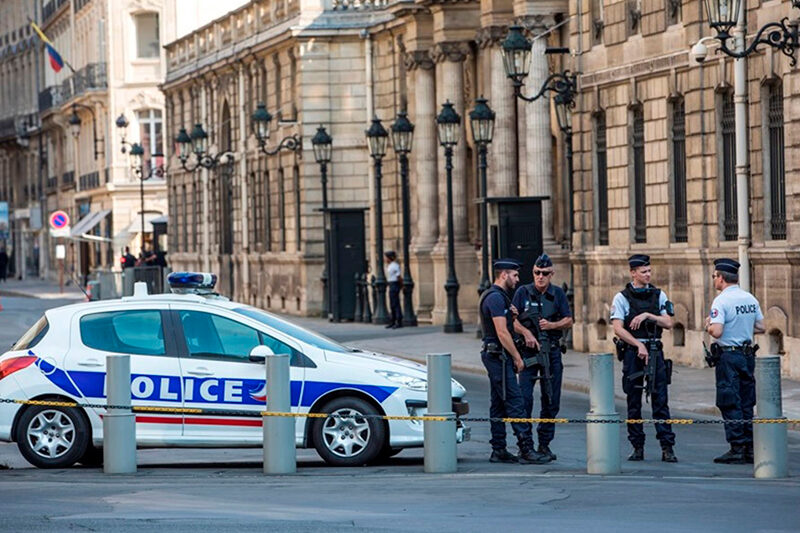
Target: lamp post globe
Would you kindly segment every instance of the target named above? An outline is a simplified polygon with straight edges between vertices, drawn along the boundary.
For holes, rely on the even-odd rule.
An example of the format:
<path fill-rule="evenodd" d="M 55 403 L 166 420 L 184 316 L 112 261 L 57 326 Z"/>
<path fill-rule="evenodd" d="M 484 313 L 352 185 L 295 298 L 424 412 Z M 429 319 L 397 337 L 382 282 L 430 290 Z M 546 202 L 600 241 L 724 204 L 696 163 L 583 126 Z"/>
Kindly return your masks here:
<path fill-rule="evenodd" d="M 272 115 L 267 110 L 264 102 L 258 102 L 256 109 L 251 116 L 252 128 L 259 142 L 263 144 L 267 142 L 270 134 L 269 129 L 269 125 L 272 119 Z"/>
<path fill-rule="evenodd" d="M 73 111 L 68 121 L 70 127 L 70 131 L 72 136 L 77 139 L 80 134 L 81 121 L 77 114 L 76 110 L 73 106 Z"/>
<path fill-rule="evenodd" d="M 709 25 L 719 33 L 727 35 L 731 29 L 735 26 L 738 20 L 741 0 L 704 0 L 705 5 L 708 17 Z"/>
<path fill-rule="evenodd" d="M 207 140 L 208 136 L 200 123 L 196 123 L 190 135 L 191 140 L 195 154 L 200 157 L 207 151 Z"/>
<path fill-rule="evenodd" d="M 325 163 L 325 164 L 329 163 L 331 159 L 332 143 L 332 138 L 327 132 L 324 126 L 320 125 L 317 130 L 316 134 L 312 137 L 311 142 L 315 157 L 316 162 L 321 164 Z"/>
<path fill-rule="evenodd" d="M 524 79 L 529 73 L 531 58 L 532 42 L 525 37 L 521 26 L 515 25 L 510 27 L 507 35 L 501 46 L 503 59 L 504 68 L 507 76 L 513 80 L 516 85 L 522 85 Z"/>

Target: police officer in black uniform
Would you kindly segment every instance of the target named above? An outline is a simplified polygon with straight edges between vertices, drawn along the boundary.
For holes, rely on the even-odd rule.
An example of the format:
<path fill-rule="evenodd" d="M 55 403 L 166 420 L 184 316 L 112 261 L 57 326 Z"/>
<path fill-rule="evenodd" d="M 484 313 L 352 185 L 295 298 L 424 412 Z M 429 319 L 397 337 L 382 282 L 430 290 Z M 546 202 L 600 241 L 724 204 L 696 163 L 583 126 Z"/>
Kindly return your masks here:
<path fill-rule="evenodd" d="M 514 344 L 512 335 L 515 310 L 511 304 L 509 292 L 513 290 L 518 282 L 520 265 L 513 260 L 501 259 L 493 262 L 494 284 L 481 295 L 479 306 L 483 336 L 482 362 L 487 370 L 490 383 L 490 418 L 524 418 L 524 404 L 516 374 L 525 367 L 520 355 Z M 498 421 L 490 421 L 492 453 L 490 457 L 491 462 L 534 464 L 544 464 L 550 460 L 533 449 L 532 428 L 530 423 L 512 423 L 512 428 L 517 438 L 519 450 L 519 456 L 512 455 L 506 448 L 506 430 L 505 423 Z"/>
<path fill-rule="evenodd" d="M 650 284 L 651 272 L 649 255 L 635 254 L 628 259 L 632 281 L 614 297 L 611 310 L 611 318 L 614 331 L 621 343 L 618 348 L 623 364 L 623 389 L 627 397 L 627 419 L 641 419 L 642 395 L 645 377 L 643 372 L 648 359 L 653 354 L 657 357 L 654 379 L 650 396 L 653 418 L 658 419 L 670 419 L 667 387 L 672 361 L 666 362 L 663 356 L 663 347 L 660 340 L 662 329 L 672 329 L 672 321 L 669 315 L 670 304 L 664 292 Z M 662 462 L 678 462 L 674 452 L 675 437 L 670 424 L 656 424 L 656 435 L 662 447 Z M 628 424 L 628 438 L 634 450 L 627 459 L 633 461 L 644 461 L 645 435 L 642 424 Z"/>
<path fill-rule="evenodd" d="M 525 404 L 526 417 L 531 417 L 534 403 L 533 397 L 535 381 L 540 381 L 541 406 L 539 418 L 556 418 L 560 408 L 560 399 L 563 371 L 561 338 L 562 332 L 572 326 L 573 320 L 565 292 L 550 282 L 555 270 L 552 261 L 547 254 L 543 254 L 536 259 L 533 269 L 534 282 L 518 288 L 512 300 L 512 304 L 520 312 L 514 323 L 514 330 L 525 340 L 525 347 L 521 349 L 524 358 L 536 357 L 534 339 L 543 350 L 545 345 L 549 345 L 548 362 L 549 377 L 546 374 L 544 365 L 536 364 L 526 367 L 519 375 L 520 386 Z M 538 440 L 538 452 L 546 455 L 553 461 L 558 457 L 550 450 L 549 445 L 554 438 L 555 423 L 539 423 L 537 428 Z M 544 384 L 543 379 L 549 379 L 549 385 Z"/>

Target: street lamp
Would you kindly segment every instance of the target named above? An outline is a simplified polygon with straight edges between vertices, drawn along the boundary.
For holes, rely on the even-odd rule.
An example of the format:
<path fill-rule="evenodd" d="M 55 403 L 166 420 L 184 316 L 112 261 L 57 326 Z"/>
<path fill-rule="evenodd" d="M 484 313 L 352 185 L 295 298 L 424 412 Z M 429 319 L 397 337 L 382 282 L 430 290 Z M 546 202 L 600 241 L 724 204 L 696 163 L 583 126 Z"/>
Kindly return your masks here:
<path fill-rule="evenodd" d="M 101 152 L 98 148 L 99 140 L 97 136 L 96 116 L 92 107 L 76 103 L 72 103 L 72 113 L 68 120 L 68 122 L 70 129 L 71 135 L 77 140 L 80 134 L 80 130 L 82 122 L 77 113 L 78 108 L 88 110 L 92 117 L 93 133 L 94 155 L 94 159 L 97 160 Z"/>
<path fill-rule="evenodd" d="M 734 51 L 727 46 L 728 39 L 735 36 L 730 33 L 741 17 L 742 0 L 704 0 L 708 17 L 709 25 L 718 33 L 715 38 L 710 37 L 702 39 L 692 49 L 692 55 L 700 61 L 704 60 L 707 52 L 704 41 L 716 38 L 720 44 L 720 50 L 727 55 L 736 58 L 746 57 L 756 50 L 759 44 L 764 44 L 778 49 L 789 58 L 791 66 L 795 66 L 797 61 L 795 55 L 796 50 L 800 47 L 800 39 L 798 35 L 798 27 L 800 23 L 800 18 L 789 21 L 788 17 L 778 22 L 770 22 L 759 29 L 750 45 L 745 48 L 744 33 L 741 37 L 741 42 L 737 42 Z M 793 7 L 800 9 L 800 0 L 792 0 Z"/>
<path fill-rule="evenodd" d="M 384 272 L 383 263 L 383 235 L 382 212 L 382 190 L 381 186 L 382 174 L 382 159 L 385 155 L 388 139 L 388 133 L 378 118 L 374 116 L 370 128 L 365 131 L 370 155 L 373 159 L 375 172 L 375 201 L 376 209 L 375 213 L 376 235 L 376 275 L 375 283 L 376 293 L 375 312 L 373 316 L 373 323 L 380 324 L 388 323 L 389 319 L 386 310 L 385 296 L 387 283 Z"/>
<path fill-rule="evenodd" d="M 455 263 L 453 217 L 452 180 L 452 166 L 453 148 L 457 143 L 459 136 L 459 129 L 461 118 L 455 110 L 452 103 L 448 100 L 442 107 L 440 114 L 436 117 L 439 141 L 445 152 L 446 164 L 445 163 L 447 187 L 447 223 L 448 245 L 447 251 L 448 269 L 448 276 L 444 286 L 447 296 L 447 310 L 444 328 L 444 333 L 459 333 L 463 331 L 463 326 L 458 311 L 458 305 L 457 301 L 459 286 L 455 270 Z"/>
<path fill-rule="evenodd" d="M 268 150 L 267 145 L 270 135 L 269 126 L 273 116 L 268 112 L 264 103 L 260 102 L 251 116 L 252 128 L 259 143 L 260 148 L 264 154 L 271 156 L 276 154 L 282 150 L 293 151 L 300 151 L 302 146 L 299 136 L 295 134 L 286 137 L 282 139 L 276 148 Z"/>
<path fill-rule="evenodd" d="M 400 111 L 397 116 L 396 121 L 391 125 L 393 147 L 395 152 L 399 157 L 400 167 L 402 197 L 404 269 L 403 280 L 403 323 L 407 326 L 417 326 L 417 318 L 414 312 L 412 299 L 414 284 L 410 269 L 410 212 L 408 166 L 408 155 L 412 148 L 414 125 L 408 120 L 406 111 Z"/>
<path fill-rule="evenodd" d="M 328 198 L 327 197 L 327 166 L 331 159 L 332 143 L 332 138 L 327 132 L 324 126 L 320 125 L 315 135 L 312 137 L 311 142 L 316 162 L 319 164 L 321 175 L 322 197 L 323 220 L 327 221 Z M 330 299 L 328 288 L 328 277 L 330 270 L 329 233 L 327 222 L 324 222 L 323 232 L 324 246 L 324 267 L 321 279 L 323 290 L 323 311 L 322 316 L 327 319 L 330 309 Z"/>
<path fill-rule="evenodd" d="M 491 286 L 491 281 L 489 277 L 488 240 L 487 169 L 487 148 L 493 137 L 495 113 L 488 105 L 486 99 L 482 96 L 475 101 L 475 107 L 470 113 L 470 117 L 473 139 L 479 150 L 480 184 L 480 192 L 482 200 L 481 207 L 481 244 L 482 278 L 478 288 L 479 295 Z"/>
<path fill-rule="evenodd" d="M 189 135 L 184 127 L 180 128 L 179 132 L 175 139 L 175 141 L 178 146 L 177 154 L 181 163 L 182 168 L 188 172 L 193 172 L 200 167 L 211 169 L 215 167 L 220 163 L 225 164 L 234 158 L 234 154 L 228 151 L 215 154 L 207 153 L 207 143 L 208 136 L 200 123 L 196 123 L 192 131 Z M 196 160 L 193 165 L 189 163 L 192 153 Z"/>

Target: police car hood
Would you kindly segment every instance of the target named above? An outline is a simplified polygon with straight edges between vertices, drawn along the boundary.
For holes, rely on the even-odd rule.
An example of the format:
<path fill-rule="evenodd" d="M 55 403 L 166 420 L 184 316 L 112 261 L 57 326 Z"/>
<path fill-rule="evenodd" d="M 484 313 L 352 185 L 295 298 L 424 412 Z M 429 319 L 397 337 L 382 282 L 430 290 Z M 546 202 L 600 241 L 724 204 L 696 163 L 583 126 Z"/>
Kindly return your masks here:
<path fill-rule="evenodd" d="M 426 366 L 419 363 L 398 357 L 354 348 L 352 352 L 345 352 L 325 351 L 326 359 L 332 362 L 353 362 L 358 361 L 362 365 L 369 365 L 379 370 L 390 370 L 404 372 L 408 374 L 425 378 L 426 374 Z"/>

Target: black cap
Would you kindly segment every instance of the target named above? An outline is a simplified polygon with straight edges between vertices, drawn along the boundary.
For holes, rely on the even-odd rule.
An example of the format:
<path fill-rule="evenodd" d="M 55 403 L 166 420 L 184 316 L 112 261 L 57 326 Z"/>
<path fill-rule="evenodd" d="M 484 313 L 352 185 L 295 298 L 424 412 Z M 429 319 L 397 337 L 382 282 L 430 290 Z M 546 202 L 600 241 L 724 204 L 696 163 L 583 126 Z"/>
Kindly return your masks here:
<path fill-rule="evenodd" d="M 533 266 L 543 268 L 554 267 L 551 258 L 545 253 L 544 253 L 538 257 Z"/>
<path fill-rule="evenodd" d="M 384 255 L 388 258 L 392 260 L 396 259 L 397 255 L 395 251 L 391 250 L 384 252 Z"/>
<path fill-rule="evenodd" d="M 640 254 L 632 254 L 628 259 L 629 265 L 631 269 L 650 265 L 650 258 L 648 255 Z"/>
<path fill-rule="evenodd" d="M 518 262 L 512 259 L 506 258 L 501 259 L 493 260 L 493 268 L 496 270 L 519 270 L 521 266 Z"/>
<path fill-rule="evenodd" d="M 726 258 L 722 258 L 714 260 L 715 270 L 722 272 L 725 272 L 733 274 L 738 274 L 738 270 L 740 266 L 740 263 L 732 259 Z"/>

